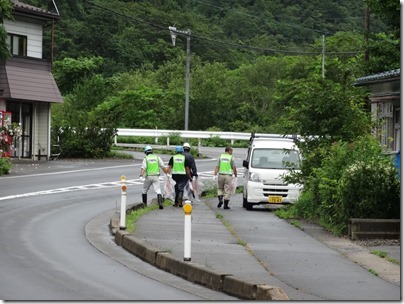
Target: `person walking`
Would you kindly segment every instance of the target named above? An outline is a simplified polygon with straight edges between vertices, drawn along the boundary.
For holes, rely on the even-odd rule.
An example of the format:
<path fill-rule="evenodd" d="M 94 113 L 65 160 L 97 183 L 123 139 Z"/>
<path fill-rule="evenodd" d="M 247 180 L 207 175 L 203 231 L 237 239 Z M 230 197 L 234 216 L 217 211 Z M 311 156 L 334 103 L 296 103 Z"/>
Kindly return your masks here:
<path fill-rule="evenodd" d="M 170 158 L 168 165 L 168 173 L 171 173 L 173 179 L 176 183 L 174 187 L 175 191 L 175 195 L 174 206 L 178 207 L 182 207 L 183 193 L 184 195 L 184 189 L 187 184 L 192 178 L 190 170 L 190 165 L 183 154 L 184 151 L 182 146 L 176 146 L 175 151 L 176 154 Z"/>
<path fill-rule="evenodd" d="M 197 169 L 194 156 L 190 153 L 191 148 L 190 144 L 186 142 L 186 143 L 183 144 L 183 150 L 184 150 L 183 154 L 185 157 L 187 161 L 190 166 L 190 170 L 192 178 L 193 177 L 198 177 Z"/>
<path fill-rule="evenodd" d="M 152 185 L 154 191 L 157 195 L 157 200 L 159 207 L 159 209 L 163 209 L 163 202 L 160 185 L 159 179 L 160 173 L 160 169 L 162 169 L 164 173 L 167 173 L 167 169 L 164 164 L 161 158 L 153 153 L 153 150 L 151 146 L 147 145 L 144 149 L 146 156 L 143 160 L 140 170 L 140 177 L 143 181 L 142 196 L 143 205 L 147 206 L 147 192 Z"/>
<path fill-rule="evenodd" d="M 190 189 L 190 193 L 191 193 L 193 198 L 195 199 L 195 190 L 196 190 L 194 186 L 197 182 L 196 180 L 198 177 L 197 169 L 195 160 L 194 156 L 190 153 L 191 148 L 190 144 L 186 142 L 186 143 L 183 144 L 184 155 L 186 159 L 190 166 L 190 170 L 192 179 L 193 180 L 189 182 Z"/>
<path fill-rule="evenodd" d="M 219 209 L 224 203 L 224 209 L 230 209 L 229 204 L 232 188 L 233 179 L 232 174 L 237 179 L 237 171 L 234 158 L 232 155 L 233 150 L 230 146 L 225 148 L 225 153 L 221 154 L 218 159 L 217 164 L 214 171 L 214 179 L 218 178 L 217 193 L 219 202 L 217 206 Z"/>

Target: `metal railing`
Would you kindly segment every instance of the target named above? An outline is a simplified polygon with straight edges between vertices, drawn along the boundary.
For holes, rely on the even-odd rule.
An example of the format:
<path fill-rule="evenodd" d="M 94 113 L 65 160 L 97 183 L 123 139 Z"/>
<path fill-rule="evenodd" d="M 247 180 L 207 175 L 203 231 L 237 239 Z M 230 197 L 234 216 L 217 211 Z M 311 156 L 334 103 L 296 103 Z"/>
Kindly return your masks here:
<path fill-rule="evenodd" d="M 233 132 L 205 131 L 196 131 L 170 130 L 148 129 L 132 129 L 118 128 L 115 137 L 114 141 L 115 145 L 120 146 L 124 146 L 128 144 L 118 142 L 118 136 L 149 137 L 153 137 L 156 144 L 158 143 L 158 139 L 162 137 L 166 137 L 167 139 L 166 145 L 170 147 L 170 137 L 180 137 L 186 139 L 193 138 L 198 140 L 198 145 L 200 148 L 202 139 L 218 138 L 230 140 L 232 145 L 234 144 L 234 140 L 245 140 L 249 141 L 251 137 L 251 133 Z M 281 138 L 286 135 L 276 134 L 255 133 L 255 137 L 277 137 Z"/>

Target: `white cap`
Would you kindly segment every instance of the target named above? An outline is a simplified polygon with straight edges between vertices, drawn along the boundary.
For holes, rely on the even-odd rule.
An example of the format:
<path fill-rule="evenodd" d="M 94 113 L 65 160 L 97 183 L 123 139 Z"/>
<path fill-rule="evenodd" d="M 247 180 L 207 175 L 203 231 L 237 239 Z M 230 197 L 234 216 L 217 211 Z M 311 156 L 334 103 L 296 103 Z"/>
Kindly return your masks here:
<path fill-rule="evenodd" d="M 187 142 L 183 144 L 183 148 L 191 148 L 189 142 L 188 144 Z"/>

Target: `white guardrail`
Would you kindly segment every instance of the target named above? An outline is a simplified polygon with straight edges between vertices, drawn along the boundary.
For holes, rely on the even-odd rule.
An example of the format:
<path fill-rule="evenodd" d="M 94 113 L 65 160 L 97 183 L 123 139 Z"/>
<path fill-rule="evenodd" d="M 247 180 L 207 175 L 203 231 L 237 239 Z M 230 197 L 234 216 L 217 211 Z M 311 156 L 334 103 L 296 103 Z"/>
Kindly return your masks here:
<path fill-rule="evenodd" d="M 172 130 L 146 129 L 133 129 L 117 128 L 117 134 L 114 140 L 115 145 L 120 146 L 125 146 L 125 143 L 118 143 L 118 136 L 150 137 L 154 137 L 155 144 L 158 144 L 158 139 L 161 137 L 167 137 L 167 146 L 170 146 L 170 137 L 178 136 L 185 139 L 194 138 L 198 139 L 198 147 L 202 146 L 201 145 L 201 139 L 206 139 L 218 137 L 218 138 L 230 140 L 232 145 L 234 144 L 234 140 L 245 140 L 249 141 L 252 133 L 232 132 L 204 131 L 194 131 Z M 285 135 L 278 134 L 274 134 L 256 133 L 255 136 L 274 137 L 285 137 Z M 292 136 L 291 134 L 286 136 Z"/>

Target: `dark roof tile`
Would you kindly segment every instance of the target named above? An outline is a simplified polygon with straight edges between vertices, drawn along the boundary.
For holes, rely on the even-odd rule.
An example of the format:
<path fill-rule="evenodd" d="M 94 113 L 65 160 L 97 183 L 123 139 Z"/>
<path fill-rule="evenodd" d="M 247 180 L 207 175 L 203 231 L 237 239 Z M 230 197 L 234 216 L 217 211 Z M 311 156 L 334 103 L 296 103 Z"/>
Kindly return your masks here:
<path fill-rule="evenodd" d="M 12 5 L 13 3 L 14 10 L 22 12 L 28 12 L 26 13 L 36 14 L 42 16 L 47 16 L 51 18 L 52 19 L 58 18 L 60 17 L 59 14 L 49 11 L 30 5 L 24 3 L 18 0 L 12 0 Z"/>
<path fill-rule="evenodd" d="M 387 71 L 380 73 L 371 75 L 363 77 L 357 79 L 354 85 L 363 85 L 368 83 L 381 81 L 393 78 L 400 77 L 400 69 L 396 69 L 394 70 Z"/>

